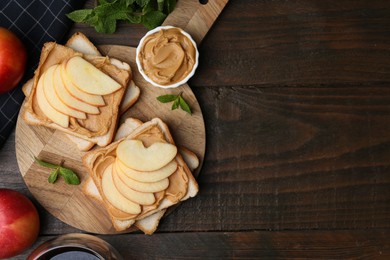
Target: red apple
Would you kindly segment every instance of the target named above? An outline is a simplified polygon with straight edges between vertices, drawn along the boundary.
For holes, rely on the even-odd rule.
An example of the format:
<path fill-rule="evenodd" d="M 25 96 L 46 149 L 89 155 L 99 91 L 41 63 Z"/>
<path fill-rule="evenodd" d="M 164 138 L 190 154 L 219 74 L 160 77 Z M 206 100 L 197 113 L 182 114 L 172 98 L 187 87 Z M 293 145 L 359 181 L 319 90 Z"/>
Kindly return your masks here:
<path fill-rule="evenodd" d="M 12 32 L 5 28 L 0 27 L 0 94 L 9 91 L 15 87 L 19 82 L 22 78 L 25 70 L 27 55 L 25 47 L 18 37 Z"/>
<path fill-rule="evenodd" d="M 39 216 L 36 208 L 32 202 L 25 196 L 19 192 L 9 189 L 0 189 L 0 258 L 7 258 L 15 256 L 21 253 L 32 245 L 36 241 L 39 231 L 40 225 Z"/>

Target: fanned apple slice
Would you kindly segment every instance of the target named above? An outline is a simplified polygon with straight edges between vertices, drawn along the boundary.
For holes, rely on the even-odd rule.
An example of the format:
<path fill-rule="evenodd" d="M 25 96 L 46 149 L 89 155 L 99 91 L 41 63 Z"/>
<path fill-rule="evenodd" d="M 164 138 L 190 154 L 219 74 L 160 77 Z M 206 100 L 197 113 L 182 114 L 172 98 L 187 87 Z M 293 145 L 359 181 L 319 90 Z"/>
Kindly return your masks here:
<path fill-rule="evenodd" d="M 155 171 L 137 171 L 133 169 L 128 167 L 122 162 L 117 158 L 115 162 L 115 166 L 116 170 L 122 172 L 130 178 L 137 181 L 142 182 L 156 182 L 168 177 L 176 171 L 177 167 L 177 163 L 174 159 L 166 165 L 159 169 Z"/>
<path fill-rule="evenodd" d="M 176 156 L 177 152 L 177 147 L 169 143 L 157 142 L 146 148 L 140 140 L 122 140 L 117 147 L 117 155 L 120 160 L 128 167 L 138 171 L 154 171 L 159 169 L 168 164 Z"/>
<path fill-rule="evenodd" d="M 103 194 L 110 204 L 116 208 L 124 212 L 131 214 L 139 214 L 141 211 L 141 207 L 140 205 L 129 200 L 121 194 L 115 186 L 113 181 L 112 170 L 113 165 L 111 164 L 105 169 L 102 175 L 101 185 Z"/>
<path fill-rule="evenodd" d="M 81 57 L 79 56 L 74 56 L 67 61 L 65 65 L 65 70 L 66 74 L 76 87 L 85 92 L 90 94 L 101 95 L 105 95 L 110 94 L 118 90 L 122 87 L 120 84 L 90 63 Z"/>
<path fill-rule="evenodd" d="M 64 86 L 73 97 L 91 105 L 98 106 L 104 106 L 105 104 L 103 97 L 100 95 L 92 95 L 80 90 L 78 87 L 76 87 L 66 74 L 65 69 L 65 63 L 60 64 L 60 73 Z"/>
<path fill-rule="evenodd" d="M 60 70 L 61 69 L 56 69 L 54 74 L 53 76 L 56 83 L 55 85 L 54 83 L 54 88 L 57 95 L 61 100 L 64 103 L 68 106 L 75 110 L 83 112 L 90 114 L 99 114 L 100 112 L 98 108 L 98 107 L 88 104 L 73 97 L 68 91 L 65 87 L 61 77 Z"/>
<path fill-rule="evenodd" d="M 113 180 L 114 184 L 120 193 L 130 200 L 141 205 L 151 205 L 155 203 L 155 197 L 153 193 L 149 192 L 140 192 L 132 189 L 123 182 L 119 177 L 116 170 L 116 168 L 113 164 L 112 170 Z"/>
<path fill-rule="evenodd" d="M 51 106 L 46 97 L 44 92 L 43 85 L 43 78 L 46 74 L 44 72 L 39 79 L 37 84 L 36 91 L 36 97 L 37 103 L 42 112 L 52 121 L 57 124 L 65 128 L 69 127 L 69 116 L 66 115 L 58 111 Z"/>
<path fill-rule="evenodd" d="M 71 108 L 64 104 L 61 100 L 57 95 L 54 89 L 54 84 L 57 84 L 55 83 L 53 75 L 56 69 L 58 69 L 58 65 L 54 65 L 50 67 L 49 67 L 42 77 L 43 83 L 43 87 L 44 93 L 49 103 L 53 108 L 62 113 L 79 119 L 86 119 L 86 114 L 83 112 L 78 111 Z"/>
<path fill-rule="evenodd" d="M 164 179 L 156 182 L 150 182 L 148 183 L 135 181 L 124 174 L 118 170 L 117 174 L 120 179 L 130 188 L 137 191 L 142 192 L 151 192 L 153 193 L 163 191 L 168 188 L 169 184 L 169 179 L 167 178 Z"/>

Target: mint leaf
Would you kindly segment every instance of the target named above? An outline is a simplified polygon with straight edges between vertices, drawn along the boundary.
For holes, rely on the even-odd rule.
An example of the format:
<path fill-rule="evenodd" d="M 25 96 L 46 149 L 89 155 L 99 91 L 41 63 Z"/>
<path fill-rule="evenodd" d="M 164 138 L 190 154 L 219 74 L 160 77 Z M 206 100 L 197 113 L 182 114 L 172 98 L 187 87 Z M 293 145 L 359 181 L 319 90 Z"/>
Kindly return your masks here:
<path fill-rule="evenodd" d="M 95 28 L 96 31 L 102 33 L 112 33 L 116 31 L 117 25 L 117 21 L 124 21 L 135 24 L 143 24 L 147 29 L 152 29 L 162 24 L 162 23 L 170 12 L 172 12 L 176 4 L 176 0 L 153 0 L 155 1 L 147 0 L 98 0 L 98 3 L 96 7 L 92 9 L 80 9 L 67 14 L 67 17 L 75 22 L 84 23 Z"/>
<path fill-rule="evenodd" d="M 60 166 L 58 165 L 52 164 L 41 160 L 36 157 L 34 157 L 35 161 L 41 166 L 53 169 L 56 169 Z"/>
<path fill-rule="evenodd" d="M 179 97 L 175 95 L 166 94 L 168 95 L 164 95 L 157 97 L 157 100 L 163 103 L 166 103 L 171 102 L 177 99 Z"/>
<path fill-rule="evenodd" d="M 59 172 L 64 179 L 67 184 L 76 185 L 80 184 L 80 181 L 77 175 L 71 170 L 67 168 L 61 167 L 59 168 Z"/>
<path fill-rule="evenodd" d="M 125 0 L 127 6 L 133 5 L 132 4 L 136 1 L 134 0 Z"/>
<path fill-rule="evenodd" d="M 148 12 L 142 16 L 142 24 L 147 28 L 150 30 L 162 24 L 166 17 L 166 16 L 167 15 L 160 11 L 150 11 L 152 12 Z"/>
<path fill-rule="evenodd" d="M 141 23 L 141 17 L 140 15 L 128 14 L 126 21 L 128 21 L 130 23 L 137 24 Z"/>
<path fill-rule="evenodd" d="M 93 12 L 97 18 L 97 22 L 93 25 L 98 32 L 109 33 L 115 33 L 116 29 L 117 20 L 125 20 L 128 18 L 128 14 L 133 10 L 127 8 L 125 1 L 115 1 L 115 2 L 103 4 L 96 7 Z"/>
<path fill-rule="evenodd" d="M 163 12 L 164 6 L 164 0 L 157 0 L 158 7 L 158 11 L 159 11 Z"/>
<path fill-rule="evenodd" d="M 182 96 L 179 97 L 179 102 L 181 109 L 190 114 L 190 115 L 192 114 L 191 110 L 189 106 Z"/>
<path fill-rule="evenodd" d="M 176 99 L 173 104 L 171 110 L 175 110 L 176 109 L 179 107 L 179 99 Z"/>
<path fill-rule="evenodd" d="M 135 0 L 135 1 L 140 7 L 144 7 L 145 5 L 149 4 L 150 0 Z"/>
<path fill-rule="evenodd" d="M 116 2 L 118 0 L 98 0 L 99 4 L 104 4 Z"/>
<path fill-rule="evenodd" d="M 173 102 L 171 109 L 172 110 L 174 110 L 180 107 L 182 110 L 192 115 L 192 112 L 190 107 L 183 97 L 182 96 L 182 91 L 179 95 L 175 95 L 169 94 L 156 97 L 158 98 L 156 99 L 162 103 L 166 103 Z"/>
<path fill-rule="evenodd" d="M 166 0 L 164 1 L 165 3 L 165 10 L 164 8 L 165 13 L 169 13 L 168 14 L 172 12 L 174 9 L 176 5 L 176 0 Z"/>
<path fill-rule="evenodd" d="M 39 158 L 34 157 L 35 161 L 41 166 L 49 168 L 54 169 L 50 174 L 48 178 L 48 182 L 50 183 L 54 183 L 57 179 L 59 174 L 64 178 L 66 183 L 69 184 L 76 185 L 80 184 L 80 181 L 77 175 L 71 170 L 60 165 L 53 164 L 37 159 Z"/>
<path fill-rule="evenodd" d="M 66 14 L 67 17 L 75 22 L 83 22 L 88 19 L 86 18 L 92 14 L 92 9 L 80 9 L 82 10 L 77 10 L 72 12 L 68 14 Z"/>
<path fill-rule="evenodd" d="M 58 168 L 51 172 L 50 176 L 49 174 L 48 181 L 49 183 L 53 183 L 57 180 L 59 171 L 59 166 Z"/>

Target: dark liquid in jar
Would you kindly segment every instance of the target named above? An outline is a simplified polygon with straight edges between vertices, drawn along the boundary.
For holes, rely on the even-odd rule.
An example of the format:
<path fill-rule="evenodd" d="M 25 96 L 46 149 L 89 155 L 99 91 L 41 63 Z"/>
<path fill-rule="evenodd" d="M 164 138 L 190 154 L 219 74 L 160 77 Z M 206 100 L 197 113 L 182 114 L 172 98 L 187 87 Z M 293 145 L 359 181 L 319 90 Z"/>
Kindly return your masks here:
<path fill-rule="evenodd" d="M 68 259 L 77 260 L 98 260 L 103 258 L 99 258 L 96 254 L 91 251 L 90 250 L 76 247 L 63 247 L 61 248 L 57 248 L 53 250 L 51 250 L 47 252 L 38 258 L 40 260 L 70 260 Z"/>

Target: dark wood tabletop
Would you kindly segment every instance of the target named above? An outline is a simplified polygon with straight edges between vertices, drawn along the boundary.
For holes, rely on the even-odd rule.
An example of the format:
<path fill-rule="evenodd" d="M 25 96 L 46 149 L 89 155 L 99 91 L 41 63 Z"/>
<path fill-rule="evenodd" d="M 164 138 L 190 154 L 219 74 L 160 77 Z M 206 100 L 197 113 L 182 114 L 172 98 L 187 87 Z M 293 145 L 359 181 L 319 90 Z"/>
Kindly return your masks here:
<path fill-rule="evenodd" d="M 204 164 L 198 178 L 200 189 L 198 196 L 183 203 L 162 221 L 156 233 L 150 236 L 138 232 L 118 235 L 98 235 L 114 246 L 127 259 L 282 259 L 289 258 L 338 259 L 390 259 L 390 0 L 291 1 L 273 0 L 230 0 L 225 8 L 199 47 L 200 63 L 198 70 L 189 83 L 201 106 L 205 122 L 207 142 Z M 42 224 L 39 239 L 32 248 L 19 257 L 23 259 L 39 244 L 58 235 L 82 231 L 65 224 L 48 213 L 32 196 L 19 173 L 15 152 L 15 133 L 0 150 L 0 186 L 18 190 L 30 197 L 39 209 Z M 75 24 L 69 34 L 80 31 L 87 35 L 96 45 L 111 44 L 136 46 L 147 30 L 141 26 L 120 23 L 116 33 L 107 35 L 97 33 L 87 25 Z M 92 0 L 85 5 L 91 6 Z"/>

